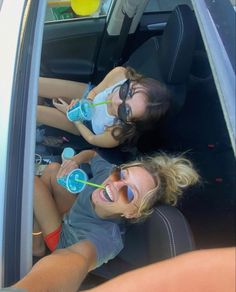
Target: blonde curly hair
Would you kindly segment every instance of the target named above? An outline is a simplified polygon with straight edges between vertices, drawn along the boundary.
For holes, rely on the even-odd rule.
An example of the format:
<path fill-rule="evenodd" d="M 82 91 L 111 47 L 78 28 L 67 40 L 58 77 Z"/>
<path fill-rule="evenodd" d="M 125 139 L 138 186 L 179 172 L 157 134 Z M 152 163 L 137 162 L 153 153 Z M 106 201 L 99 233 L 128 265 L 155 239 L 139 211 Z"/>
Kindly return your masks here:
<path fill-rule="evenodd" d="M 145 168 L 152 176 L 156 183 L 156 187 L 148 192 L 143 198 L 140 205 L 139 205 L 136 218 L 132 221 L 139 221 L 152 213 L 154 204 L 159 203 L 169 204 L 174 206 L 182 195 L 184 190 L 188 187 L 197 183 L 200 179 L 199 175 L 195 169 L 191 161 L 186 158 L 182 155 L 175 156 L 163 153 L 153 156 L 149 156 L 136 161 L 121 165 L 122 170 L 123 169 L 132 167 L 137 166 Z"/>

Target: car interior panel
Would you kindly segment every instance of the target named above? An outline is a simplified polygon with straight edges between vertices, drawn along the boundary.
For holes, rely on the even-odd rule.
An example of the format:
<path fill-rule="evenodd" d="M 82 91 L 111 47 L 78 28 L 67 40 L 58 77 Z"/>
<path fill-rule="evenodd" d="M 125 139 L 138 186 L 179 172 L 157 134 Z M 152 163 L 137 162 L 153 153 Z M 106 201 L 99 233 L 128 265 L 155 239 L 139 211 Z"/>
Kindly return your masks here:
<path fill-rule="evenodd" d="M 89 82 L 94 74 L 94 65 L 102 38 L 105 25 L 105 19 L 102 17 L 97 19 L 85 19 L 79 22 L 73 21 L 66 23 L 61 22 L 45 24 L 41 61 L 41 76 L 43 76 L 73 80 L 79 80 L 82 82 Z"/>

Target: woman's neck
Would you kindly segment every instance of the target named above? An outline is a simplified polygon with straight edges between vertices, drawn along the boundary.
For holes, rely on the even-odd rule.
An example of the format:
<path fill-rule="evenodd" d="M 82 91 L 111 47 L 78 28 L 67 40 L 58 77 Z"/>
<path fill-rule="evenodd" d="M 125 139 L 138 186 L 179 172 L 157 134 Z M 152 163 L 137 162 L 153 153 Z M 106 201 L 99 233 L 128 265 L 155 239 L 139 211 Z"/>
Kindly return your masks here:
<path fill-rule="evenodd" d="M 107 113 L 112 116 L 116 116 L 116 114 L 113 107 L 112 102 L 112 101 L 108 103 L 107 106 Z M 112 98 L 111 93 L 109 96 L 108 94 L 107 100 L 112 100 Z"/>
<path fill-rule="evenodd" d="M 109 219 L 113 220 L 120 219 L 121 215 L 119 214 L 110 213 L 106 211 L 105 213 L 102 207 L 96 206 L 93 204 L 94 209 L 96 214 L 97 214 L 97 216 L 103 219 L 109 220 Z"/>

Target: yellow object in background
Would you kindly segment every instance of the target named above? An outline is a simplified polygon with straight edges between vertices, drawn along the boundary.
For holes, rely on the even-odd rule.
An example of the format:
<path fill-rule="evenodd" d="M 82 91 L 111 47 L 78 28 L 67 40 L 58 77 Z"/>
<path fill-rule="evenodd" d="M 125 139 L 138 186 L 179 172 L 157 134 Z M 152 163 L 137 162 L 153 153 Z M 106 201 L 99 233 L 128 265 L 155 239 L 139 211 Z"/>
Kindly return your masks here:
<path fill-rule="evenodd" d="M 71 6 L 73 10 L 77 15 L 81 16 L 85 16 L 90 15 L 94 13 L 95 13 L 99 6 L 100 2 L 100 0 L 71 0 Z"/>

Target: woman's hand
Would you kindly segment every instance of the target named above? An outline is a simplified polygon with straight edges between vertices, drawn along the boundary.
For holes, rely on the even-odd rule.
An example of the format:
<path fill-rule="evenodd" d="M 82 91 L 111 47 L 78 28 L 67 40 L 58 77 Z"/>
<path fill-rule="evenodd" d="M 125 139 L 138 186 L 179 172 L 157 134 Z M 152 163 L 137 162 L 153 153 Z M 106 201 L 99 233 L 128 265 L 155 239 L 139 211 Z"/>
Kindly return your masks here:
<path fill-rule="evenodd" d="M 57 178 L 59 178 L 65 176 L 73 170 L 77 168 L 78 168 L 78 164 L 75 161 L 71 160 L 65 160 L 61 165 L 61 166 L 57 174 Z"/>
<path fill-rule="evenodd" d="M 73 106 L 81 100 L 77 99 L 73 99 L 69 105 L 68 104 L 67 110 L 68 110 Z"/>
<path fill-rule="evenodd" d="M 53 105 L 60 111 L 64 113 L 66 113 L 68 109 L 68 103 L 63 100 L 62 98 L 57 98 L 59 99 L 53 99 Z"/>

